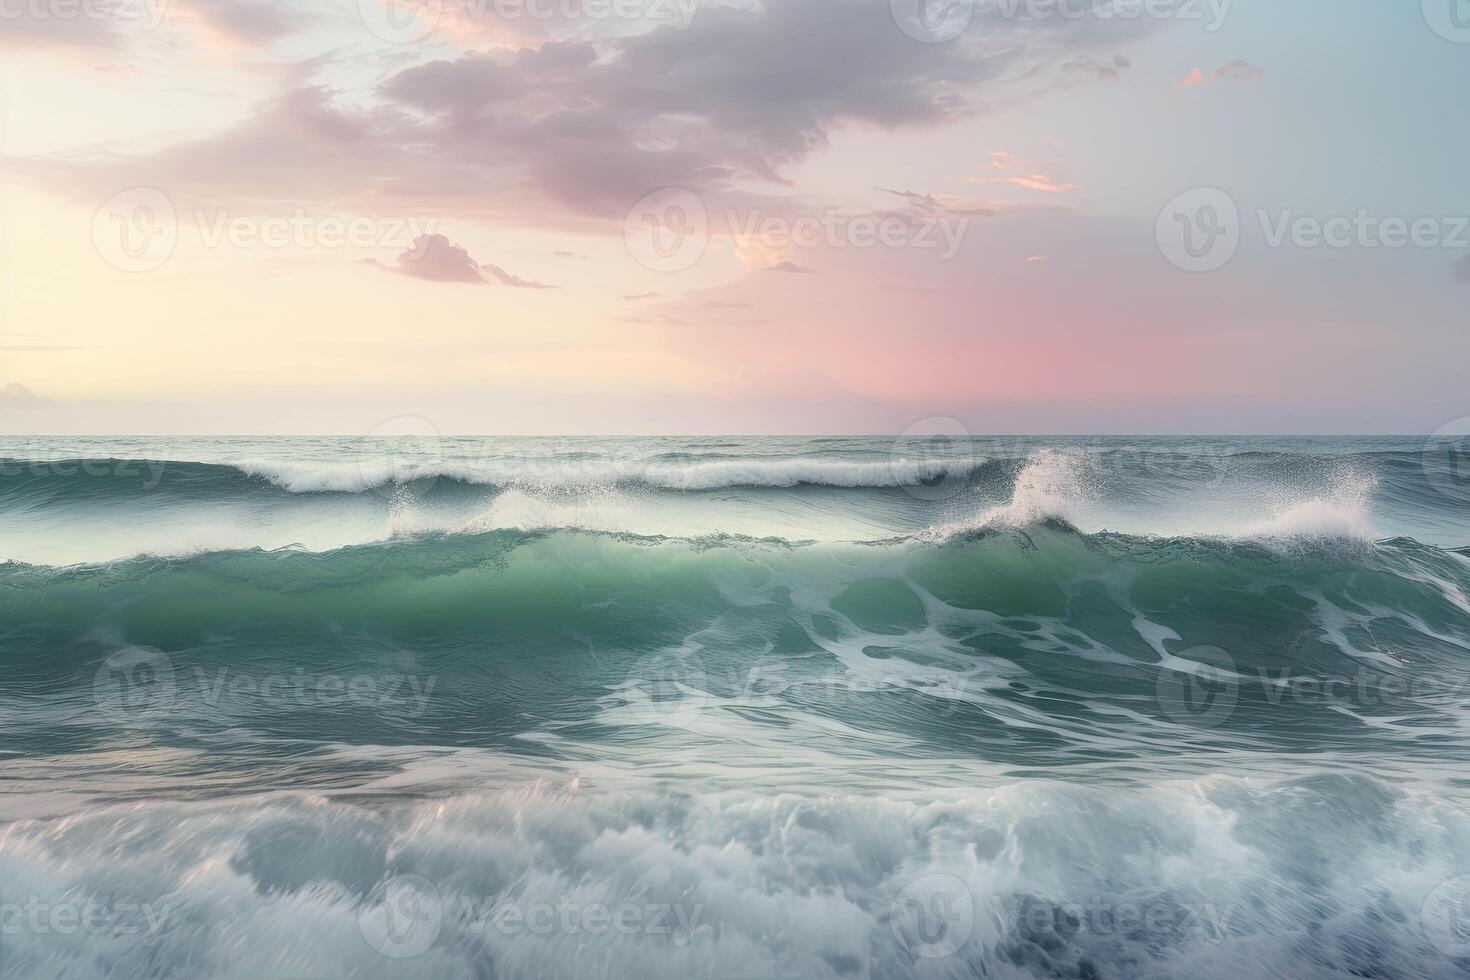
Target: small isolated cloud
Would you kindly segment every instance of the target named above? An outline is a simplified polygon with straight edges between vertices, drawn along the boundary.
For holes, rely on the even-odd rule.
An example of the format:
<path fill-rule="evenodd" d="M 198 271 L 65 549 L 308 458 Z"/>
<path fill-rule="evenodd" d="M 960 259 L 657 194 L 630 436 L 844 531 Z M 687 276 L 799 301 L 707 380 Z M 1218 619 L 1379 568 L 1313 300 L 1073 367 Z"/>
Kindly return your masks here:
<path fill-rule="evenodd" d="M 1035 172 L 1030 174 L 1001 177 L 963 178 L 966 183 L 989 185 L 1008 185 L 1050 193 L 1064 193 L 1078 189 L 1080 185 L 1070 182 L 1057 180 L 1046 173 Z"/>
<path fill-rule="evenodd" d="M 1061 193 L 1077 189 L 1079 185 L 1068 182 L 1058 182 L 1046 174 L 1036 173 L 1028 175 L 1009 178 L 1008 182 L 1014 185 L 1033 190 L 1044 191 L 1050 193 Z"/>
<path fill-rule="evenodd" d="M 1027 264 L 1044 262 L 1047 258 L 1045 256 L 1037 255 L 1031 255 L 1025 260 Z"/>
<path fill-rule="evenodd" d="M 632 294 L 624 294 L 622 298 L 627 301 L 639 301 L 657 298 L 660 294 L 656 292 L 649 291 Z"/>
<path fill-rule="evenodd" d="M 1236 60 L 1215 70 L 1208 75 L 1197 67 L 1192 68 L 1188 74 L 1178 82 L 1179 86 L 1187 88 L 1202 85 L 1211 80 L 1250 81 L 1264 75 L 1264 71 L 1243 60 Z"/>
<path fill-rule="evenodd" d="M 931 213 L 939 209 L 940 205 L 937 199 L 931 194 L 881 187 L 875 187 L 876 190 L 903 198 L 912 205 L 920 208 L 927 213 Z"/>
<path fill-rule="evenodd" d="M 1078 189 L 1079 185 L 1057 179 L 1037 169 L 1037 163 L 1023 160 L 1006 151 L 993 151 L 987 160 L 976 165 L 979 170 L 999 171 L 1003 175 L 984 177 L 968 177 L 962 178 L 965 183 L 991 185 L 1009 185 L 1052 193 L 1061 193 Z M 1019 168 L 1030 169 L 1029 174 Z"/>
<path fill-rule="evenodd" d="M 1225 80 L 1238 80 L 1249 81 L 1264 75 L 1264 70 L 1256 67 L 1243 60 L 1236 60 L 1214 71 L 1214 78 Z"/>
<path fill-rule="evenodd" d="M 1459 257 L 1455 260 L 1451 267 L 1454 278 L 1461 282 L 1470 283 L 1470 255 Z"/>
<path fill-rule="evenodd" d="M 706 302 L 702 305 L 707 308 L 716 309 L 750 309 L 754 308 L 754 304 L 746 302 L 732 302 L 711 300 Z"/>
<path fill-rule="evenodd" d="M 190 0 L 184 10 L 195 13 L 209 30 L 233 42 L 263 47 L 295 32 L 300 25 L 299 19 L 280 5 L 267 2 L 243 2 L 239 0 Z"/>
<path fill-rule="evenodd" d="M 1124 70 L 1131 67 L 1130 59 L 1121 55 L 1115 55 L 1110 62 L 1097 60 L 1090 57 L 1083 57 L 1066 62 L 1061 69 L 1063 75 L 1098 80 L 1113 80 L 1118 78 Z"/>
<path fill-rule="evenodd" d="M 464 248 L 454 244 L 444 235 L 430 234 L 417 237 L 412 246 L 397 258 L 397 271 L 410 276 L 431 281 L 481 283 L 486 281 L 478 265 Z"/>
<path fill-rule="evenodd" d="M 1017 163 L 1017 159 L 1014 154 L 1004 151 L 993 151 L 990 155 L 991 159 L 988 163 L 989 168 L 1001 170 L 1012 169 Z"/>
<path fill-rule="evenodd" d="M 875 216 L 881 218 L 897 217 L 903 219 L 914 220 L 945 216 L 961 217 L 994 216 L 996 211 L 953 196 L 938 197 L 932 194 L 876 186 L 878 191 L 903 198 L 903 205 L 896 209 L 885 209 L 874 212 Z"/>
<path fill-rule="evenodd" d="M 547 284 L 521 278 L 510 273 L 498 266 L 491 264 L 485 264 L 480 267 L 483 272 L 489 275 L 496 281 L 503 285 L 521 288 L 544 289 L 554 288 Z"/>
<path fill-rule="evenodd" d="M 464 248 L 453 243 L 442 234 L 426 234 L 416 238 L 412 247 L 398 256 L 397 265 L 390 270 L 401 274 L 429 281 L 483 284 L 493 281 L 506 286 L 541 289 L 552 288 L 546 284 L 520 278 L 495 265 L 477 263 Z"/>
<path fill-rule="evenodd" d="M 767 267 L 765 271 L 785 273 L 814 274 L 817 270 L 786 260 L 784 260 L 772 266 Z"/>

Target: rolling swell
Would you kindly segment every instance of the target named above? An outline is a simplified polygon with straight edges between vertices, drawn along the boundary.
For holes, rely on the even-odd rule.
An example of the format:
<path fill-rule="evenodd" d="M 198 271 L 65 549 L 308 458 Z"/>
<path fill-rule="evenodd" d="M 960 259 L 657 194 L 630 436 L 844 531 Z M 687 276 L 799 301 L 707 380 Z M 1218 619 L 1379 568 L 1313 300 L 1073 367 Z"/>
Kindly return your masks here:
<path fill-rule="evenodd" d="M 0 972 L 26 976 L 964 977 L 1439 978 L 1462 972 L 1461 935 L 1443 911 L 1470 850 L 1465 709 L 1470 661 L 1470 561 L 1454 457 L 1425 457 L 1401 439 L 1312 444 L 1219 440 L 1170 448 L 987 445 L 900 482 L 882 440 L 665 440 L 474 451 L 472 441 L 449 444 L 457 464 L 326 440 L 79 444 L 79 463 L 0 466 L 0 718 L 0 902 L 125 902 L 164 918 L 124 934 L 34 932 L 0 936 Z M 503 929 L 502 910 L 678 907 L 674 933 Z M 411 912 L 439 912 L 422 950 L 387 949 L 382 925 L 408 881 Z M 193 462 L 130 466 L 150 453 Z M 930 911 L 964 926 L 936 933 Z"/>
<path fill-rule="evenodd" d="M 720 453 L 661 453 L 634 460 L 587 453 L 561 453 L 553 457 L 463 458 L 384 457 L 377 451 L 346 462 L 271 460 L 208 462 L 179 459 L 95 457 L 44 460 L 0 457 L 0 499 L 20 503 L 28 498 L 60 503 L 73 498 L 103 498 L 155 491 L 207 495 L 259 492 L 271 488 L 299 494 L 376 492 L 398 486 L 453 484 L 499 488 L 514 486 L 635 486 L 664 491 L 779 488 L 874 489 L 917 487 L 955 481 L 980 482 L 1013 477 L 1037 457 L 1036 451 L 1010 455 L 960 454 L 951 458 L 910 458 L 896 450 L 887 458 L 785 458 L 752 458 Z M 1294 472 L 1324 468 L 1319 456 L 1255 450 L 1211 453 L 1188 453 L 1130 449 L 1093 451 L 1087 455 L 1095 474 L 1116 481 L 1160 482 L 1166 485 L 1221 481 L 1230 475 L 1287 478 Z M 1331 457 L 1337 467 L 1359 466 L 1388 475 L 1396 491 L 1412 496 L 1425 492 L 1424 474 L 1447 475 L 1445 461 L 1422 452 L 1373 451 Z"/>
<path fill-rule="evenodd" d="M 301 464 L 273 460 L 231 464 L 176 460 L 97 458 L 42 461 L 0 458 L 0 494 L 22 499 L 31 496 L 58 502 L 75 497 L 103 497 L 158 490 L 183 494 L 250 493 L 272 487 L 290 493 L 363 493 L 401 485 L 429 485 L 441 482 L 492 488 L 519 485 L 633 485 L 672 491 L 809 487 L 848 488 L 887 488 L 925 485 L 949 479 L 965 479 L 986 474 L 985 460 L 929 461 L 751 460 L 698 457 L 670 454 L 639 464 L 570 454 L 555 459 L 488 462 L 366 459 L 360 463 Z"/>
<path fill-rule="evenodd" d="M 939 543 L 908 539 L 846 545 L 735 538 L 667 539 L 567 531 L 439 535 L 318 552 L 254 550 L 61 569 L 0 566 L 0 632 L 15 699 L 61 691 L 91 696 L 88 680 L 107 658 L 132 647 L 160 652 L 185 677 L 225 669 L 265 674 L 379 671 L 437 678 L 445 687 L 422 716 L 283 706 L 185 699 L 171 720 L 205 729 L 238 724 L 380 743 L 426 738 L 439 745 L 487 746 L 529 734 L 577 742 L 636 721 L 645 699 L 729 704 L 730 718 L 753 706 L 853 722 L 920 744 L 936 757 L 954 752 L 1028 768 L 1146 759 L 1194 745 L 1204 768 L 1210 752 L 1340 750 L 1353 756 L 1391 749 L 1398 760 L 1435 757 L 1448 736 L 1470 656 L 1470 573 L 1463 558 L 1407 540 L 1303 545 L 1288 553 L 1255 543 L 1088 535 L 1055 521 L 1015 529 L 989 529 Z M 1295 678 L 1346 678 L 1384 691 L 1347 712 L 1330 697 L 1282 711 L 1279 693 Z M 1229 681 L 1239 704 L 1218 723 L 1169 698 L 1197 675 Z M 111 729 L 107 719 L 95 730 L 70 734 L 105 742 Z M 1151 719 L 1148 725 L 1116 726 L 1116 712 Z M 555 716 L 559 724 L 546 730 L 533 719 Z M 663 673 L 697 678 L 680 686 Z"/>

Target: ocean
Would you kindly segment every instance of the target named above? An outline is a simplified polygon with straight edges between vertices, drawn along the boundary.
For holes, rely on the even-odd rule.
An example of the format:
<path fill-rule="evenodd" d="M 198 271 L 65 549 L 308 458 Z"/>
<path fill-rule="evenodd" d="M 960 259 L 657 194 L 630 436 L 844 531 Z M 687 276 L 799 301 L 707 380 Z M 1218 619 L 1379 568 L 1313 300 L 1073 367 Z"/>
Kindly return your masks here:
<path fill-rule="evenodd" d="M 961 431 L 905 437 L 450 438 L 411 423 L 379 438 L 0 437 L 0 977 L 587 978 L 1439 978 L 1470 975 L 1470 448 L 1424 437 L 971 438 Z"/>

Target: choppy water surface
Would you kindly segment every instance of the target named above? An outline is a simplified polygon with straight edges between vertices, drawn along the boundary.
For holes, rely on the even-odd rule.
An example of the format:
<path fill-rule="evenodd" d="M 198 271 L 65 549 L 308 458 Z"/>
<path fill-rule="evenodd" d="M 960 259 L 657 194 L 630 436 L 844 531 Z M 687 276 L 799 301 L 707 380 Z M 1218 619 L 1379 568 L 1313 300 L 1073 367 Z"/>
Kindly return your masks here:
<path fill-rule="evenodd" d="M 1470 472 L 1463 445 L 1418 439 L 12 439 L 0 443 L 0 775 L 0 975 L 20 977 L 1449 977 L 1470 975 Z"/>

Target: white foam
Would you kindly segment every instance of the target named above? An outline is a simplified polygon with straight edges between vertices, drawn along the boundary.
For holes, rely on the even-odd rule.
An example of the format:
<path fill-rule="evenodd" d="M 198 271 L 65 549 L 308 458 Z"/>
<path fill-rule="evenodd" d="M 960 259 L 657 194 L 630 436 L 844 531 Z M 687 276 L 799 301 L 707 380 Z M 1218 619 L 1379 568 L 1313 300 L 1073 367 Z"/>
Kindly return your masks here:
<path fill-rule="evenodd" d="M 1078 527 L 1089 516 L 1094 493 L 1088 479 L 1089 459 L 1083 453 L 1043 450 L 1025 464 L 1015 477 L 1009 502 L 988 507 L 975 517 L 934 525 L 917 536 L 923 540 L 942 540 L 956 535 L 994 527 L 1019 528 L 1049 520 L 1061 520 Z"/>
<path fill-rule="evenodd" d="M 1366 542 L 1372 539 L 1369 509 L 1371 494 L 1377 482 L 1371 478 L 1353 473 L 1341 474 L 1336 487 L 1328 494 L 1283 501 L 1269 517 L 1246 525 L 1232 536 L 1248 539 L 1302 541 L 1337 540 Z"/>
<path fill-rule="evenodd" d="M 669 533 L 668 521 L 658 521 L 656 513 L 636 508 L 614 491 L 566 499 L 555 499 L 510 488 L 497 494 L 485 510 L 457 530 L 470 533 L 501 529 L 523 530 L 572 529 L 601 532 L 652 535 Z"/>
<path fill-rule="evenodd" d="M 1466 812 L 1427 796 L 1405 798 L 1360 778 L 1328 777 L 1282 785 L 1220 777 L 1135 790 L 1026 781 L 929 804 L 867 798 L 589 791 L 573 783 L 375 808 L 288 796 L 229 804 L 137 803 L 49 821 L 18 821 L 0 830 L 0 901 L 20 907 L 7 918 L 6 970 L 26 977 L 463 977 L 490 965 L 502 977 L 758 977 L 1127 975 L 1142 978 L 1278 975 L 1314 980 L 1372 973 L 1414 980 L 1452 975 L 1453 933 L 1435 928 L 1434 888 L 1454 876 L 1470 827 Z M 602 910 L 628 910 L 636 929 L 615 929 Z M 66 929 L 52 927 L 56 909 L 69 909 Z"/>
<path fill-rule="evenodd" d="M 703 490 L 746 487 L 786 488 L 805 485 L 851 488 L 887 488 L 913 486 L 943 478 L 968 476 L 981 465 L 977 460 L 915 461 L 904 459 L 869 461 L 803 459 L 712 461 L 682 464 L 611 460 L 572 460 L 548 458 L 543 460 L 393 460 L 373 459 L 343 463 L 302 463 L 258 460 L 235 463 L 243 472 L 264 478 L 293 493 L 358 492 L 392 484 L 435 478 L 447 478 L 475 484 L 579 487 L 631 483 L 676 490 Z"/>

